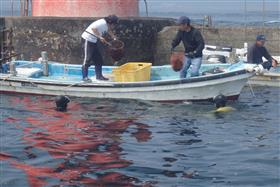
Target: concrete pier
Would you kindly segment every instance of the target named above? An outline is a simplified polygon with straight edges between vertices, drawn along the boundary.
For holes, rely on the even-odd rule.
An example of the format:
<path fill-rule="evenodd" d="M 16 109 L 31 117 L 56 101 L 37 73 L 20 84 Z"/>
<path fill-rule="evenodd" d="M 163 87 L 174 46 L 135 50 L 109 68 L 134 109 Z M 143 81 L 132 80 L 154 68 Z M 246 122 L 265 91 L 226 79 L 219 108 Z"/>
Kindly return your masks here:
<path fill-rule="evenodd" d="M 13 44 L 17 53 L 22 54 L 26 60 L 35 60 L 39 58 L 41 51 L 47 51 L 51 60 L 65 63 L 78 64 L 82 63 L 83 59 L 83 44 L 81 38 L 81 34 L 88 25 L 97 18 L 80 18 L 34 17 L 4 17 L 0 23 L 0 27 L 13 28 Z M 171 42 L 176 33 L 175 19 L 153 18 L 132 18 L 121 18 L 120 24 L 116 29 L 116 34 L 120 40 L 124 41 L 126 54 L 121 64 L 127 61 L 146 61 L 153 62 L 154 65 L 169 64 L 170 46 Z M 280 55 L 280 28 L 275 27 L 267 28 L 249 27 L 245 28 L 241 27 L 229 27 L 211 28 L 195 26 L 201 30 L 207 44 L 215 45 L 230 46 L 239 48 L 243 47 L 244 42 L 250 43 L 255 41 L 256 34 L 264 33 L 267 37 L 267 41 L 266 45 L 269 51 L 274 55 Z M 106 48 L 102 47 L 106 66 L 114 64 L 106 53 Z"/>
<path fill-rule="evenodd" d="M 273 55 L 280 56 L 280 28 L 274 27 L 269 27 L 265 28 L 259 27 L 247 27 L 247 28 L 239 26 L 240 27 L 223 27 L 211 28 L 199 26 L 194 26 L 200 30 L 204 38 L 206 44 L 210 45 L 225 46 L 230 46 L 234 48 L 241 48 L 244 46 L 244 42 L 246 42 L 250 45 L 254 43 L 256 39 L 256 34 L 265 34 L 267 38 L 267 41 L 265 45 L 269 51 Z M 173 26 L 169 26 L 160 31 L 157 35 L 156 44 L 154 58 L 154 64 L 164 64 L 169 59 L 170 47 L 172 41 L 177 31 L 177 28 Z M 182 43 L 175 50 L 184 50 Z"/>

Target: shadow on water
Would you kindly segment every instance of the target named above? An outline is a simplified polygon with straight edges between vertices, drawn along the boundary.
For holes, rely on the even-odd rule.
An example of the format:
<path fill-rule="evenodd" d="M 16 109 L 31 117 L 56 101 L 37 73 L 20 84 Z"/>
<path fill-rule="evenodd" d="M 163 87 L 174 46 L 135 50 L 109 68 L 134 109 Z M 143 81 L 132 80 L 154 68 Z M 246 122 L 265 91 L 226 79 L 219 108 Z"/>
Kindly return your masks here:
<path fill-rule="evenodd" d="M 279 119 L 279 89 L 265 88 L 255 88 L 256 98 L 252 97 L 246 87 L 238 102 L 228 102 L 237 111 L 217 114 L 213 113 L 214 107 L 211 103 L 160 103 L 144 101 L 107 99 L 72 98 L 67 112 L 63 113 L 54 111 L 53 97 L 40 97 L 11 95 L 1 96 L 0 108 L 1 112 L 1 142 L 0 160 L 3 165 L 1 173 L 1 186 L 131 186 L 241 186 L 277 186 L 280 181 L 276 175 L 279 171 L 279 128 L 276 124 Z"/>

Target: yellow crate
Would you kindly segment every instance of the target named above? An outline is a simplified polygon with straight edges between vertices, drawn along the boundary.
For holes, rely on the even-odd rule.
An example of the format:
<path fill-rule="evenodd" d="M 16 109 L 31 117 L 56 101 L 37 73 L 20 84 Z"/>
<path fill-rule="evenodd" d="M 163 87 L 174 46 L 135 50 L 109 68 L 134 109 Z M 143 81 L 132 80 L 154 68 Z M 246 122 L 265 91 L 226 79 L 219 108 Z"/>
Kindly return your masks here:
<path fill-rule="evenodd" d="M 152 64 L 151 63 L 135 62 L 129 62 L 117 68 L 114 68 L 112 72 L 114 77 L 114 81 L 119 82 L 132 82 L 149 81 L 150 79 L 151 68 Z"/>

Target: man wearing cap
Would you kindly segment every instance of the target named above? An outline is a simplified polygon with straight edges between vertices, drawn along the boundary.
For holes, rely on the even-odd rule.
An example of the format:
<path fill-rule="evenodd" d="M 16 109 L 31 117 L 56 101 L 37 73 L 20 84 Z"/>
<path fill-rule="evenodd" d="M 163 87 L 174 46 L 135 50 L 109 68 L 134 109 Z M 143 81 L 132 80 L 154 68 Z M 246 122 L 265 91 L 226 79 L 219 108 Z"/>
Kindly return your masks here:
<path fill-rule="evenodd" d="M 178 19 L 177 24 L 179 24 L 179 29 L 174 40 L 173 39 L 172 45 L 171 52 L 173 52 L 175 47 L 178 46 L 181 41 L 183 42 L 185 50 L 185 55 L 186 57 L 182 68 L 180 71 L 180 78 L 186 78 L 187 74 L 187 71 L 192 64 L 191 75 L 191 77 L 199 76 L 199 71 L 202 61 L 202 51 L 204 48 L 204 40 L 199 30 L 196 29 L 190 25 L 190 20 L 187 16 L 182 16 Z"/>
<path fill-rule="evenodd" d="M 82 68 L 82 77 L 84 82 L 91 82 L 91 79 L 88 78 L 88 69 L 93 63 L 94 61 L 96 78 L 98 80 L 109 80 L 102 75 L 102 70 L 103 60 L 100 52 L 97 46 L 98 41 L 99 42 L 103 42 L 101 43 L 106 44 L 107 42 L 103 37 L 104 34 L 107 33 L 114 39 L 116 39 L 115 35 L 113 34 L 112 30 L 118 22 L 118 17 L 115 15 L 110 15 L 102 19 L 100 19 L 90 24 L 84 32 L 83 31 L 82 37 L 85 41 L 84 50 L 84 54 L 85 54 L 83 63 Z"/>
<path fill-rule="evenodd" d="M 256 41 L 252 46 L 248 48 L 247 61 L 247 63 L 256 64 L 262 64 L 262 65 L 264 68 L 269 70 L 272 67 L 276 67 L 277 65 L 277 61 L 274 59 L 272 57 L 264 46 L 266 39 L 264 35 L 257 35 L 256 40 Z M 263 62 L 262 56 L 263 58 L 264 56 L 267 60 L 267 62 Z"/>

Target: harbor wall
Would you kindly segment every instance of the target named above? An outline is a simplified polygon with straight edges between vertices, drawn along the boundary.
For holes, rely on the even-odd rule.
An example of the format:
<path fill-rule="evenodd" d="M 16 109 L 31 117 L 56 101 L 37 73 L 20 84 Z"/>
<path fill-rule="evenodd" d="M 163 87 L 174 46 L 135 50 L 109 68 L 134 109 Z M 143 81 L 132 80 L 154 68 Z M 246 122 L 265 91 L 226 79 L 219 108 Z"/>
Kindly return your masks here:
<path fill-rule="evenodd" d="M 195 26 L 201 31 L 205 41 L 205 44 L 237 48 L 243 48 L 245 42 L 247 42 L 249 46 L 253 44 L 256 39 L 256 35 L 261 34 L 266 34 L 267 41 L 265 45 L 270 53 L 276 56 L 280 56 L 280 27 L 265 27 L 267 28 L 259 27 L 240 27 L 242 26 L 236 27 L 237 26 L 231 27 L 223 27 L 211 28 L 199 26 Z M 162 64 L 169 60 L 170 53 L 170 49 L 171 43 L 177 31 L 177 28 L 173 26 L 169 26 L 160 31 L 157 35 L 156 44 L 156 48 L 154 56 L 154 60 L 155 64 Z M 181 51 L 185 50 L 184 49 L 182 44 L 175 49 Z"/>
<path fill-rule="evenodd" d="M 81 64 L 83 60 L 83 42 L 81 39 L 81 34 L 88 25 L 98 18 L 69 18 L 47 17 L 4 17 L 4 27 L 13 29 L 13 43 L 16 52 L 23 55 L 24 59 L 29 60 L 35 60 L 39 58 L 41 51 L 47 51 L 51 60 L 66 63 L 77 64 Z M 122 18 L 119 25 L 116 29 L 116 34 L 125 44 L 125 56 L 120 63 L 124 63 L 128 61 L 147 61 L 152 62 L 156 65 L 167 64 L 169 60 L 171 42 L 177 30 L 174 19 L 162 18 Z M 280 28 L 274 27 L 265 28 L 259 27 L 227 27 L 211 28 L 199 26 L 194 26 L 200 29 L 204 37 L 206 44 L 226 46 L 230 46 L 239 48 L 243 47 L 244 41 L 251 43 L 255 41 L 255 35 L 262 33 L 266 34 L 268 40 L 266 44 L 269 51 L 274 55 L 280 55 Z M 102 52 L 104 59 L 106 65 L 113 65 L 112 60 L 108 57 L 107 48 L 101 45 L 99 46 Z"/>
<path fill-rule="evenodd" d="M 40 57 L 40 51 L 47 51 L 51 60 L 67 63 L 75 64 L 79 64 L 83 62 L 83 49 L 84 43 L 81 38 L 81 35 L 90 23 L 91 23 L 98 18 L 69 18 L 47 17 L 5 17 L 5 27 L 13 29 L 13 44 L 17 53 L 23 53 L 25 59 L 32 59 L 34 60 Z M 120 20 L 120 23 L 116 29 L 116 34 L 125 44 L 125 57 L 123 61 L 154 61 L 154 51 L 158 32 L 162 30 L 165 26 L 172 25 L 173 21 L 169 19 L 165 20 L 154 18 L 149 19 L 141 18 L 125 18 Z M 106 48 L 103 46 L 99 46 L 103 52 L 106 64 L 112 64 L 112 63 L 106 52 Z"/>

